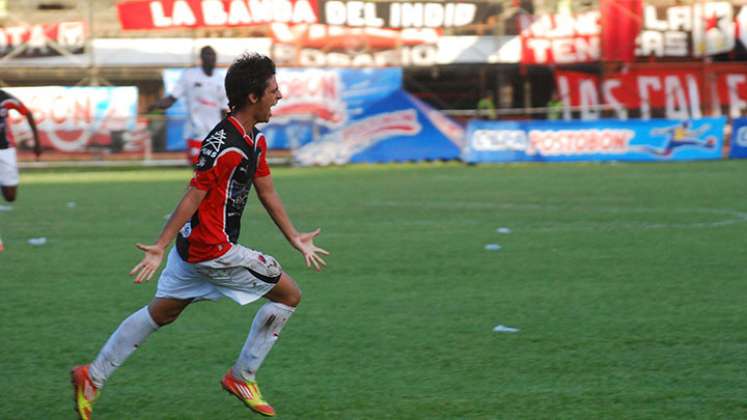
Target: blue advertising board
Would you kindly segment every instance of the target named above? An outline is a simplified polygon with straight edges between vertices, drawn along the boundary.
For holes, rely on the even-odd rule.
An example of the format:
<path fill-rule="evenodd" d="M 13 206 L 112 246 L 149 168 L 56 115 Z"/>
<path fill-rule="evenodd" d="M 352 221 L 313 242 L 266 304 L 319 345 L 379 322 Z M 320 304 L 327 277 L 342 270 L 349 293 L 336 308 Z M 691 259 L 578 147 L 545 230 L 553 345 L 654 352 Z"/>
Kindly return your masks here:
<path fill-rule="evenodd" d="M 319 140 L 305 145 L 294 153 L 294 160 L 301 165 L 319 165 L 357 163 L 374 163 L 431 160 L 447 160 L 458 159 L 463 135 L 463 129 L 437 111 L 401 90 L 397 90 L 376 102 L 362 108 L 345 126 L 331 131 Z"/>
<path fill-rule="evenodd" d="M 726 121 L 724 117 L 689 120 L 626 120 L 501 122 L 476 120 L 470 121 L 467 131 L 467 143 L 462 153 L 462 159 L 469 163 L 490 162 L 540 161 L 658 161 L 720 159 L 722 153 L 724 129 Z"/>
<path fill-rule="evenodd" d="M 747 118 L 737 118 L 732 121 L 732 127 L 731 148 L 729 154 L 729 158 L 738 158 L 742 159 L 747 158 Z"/>

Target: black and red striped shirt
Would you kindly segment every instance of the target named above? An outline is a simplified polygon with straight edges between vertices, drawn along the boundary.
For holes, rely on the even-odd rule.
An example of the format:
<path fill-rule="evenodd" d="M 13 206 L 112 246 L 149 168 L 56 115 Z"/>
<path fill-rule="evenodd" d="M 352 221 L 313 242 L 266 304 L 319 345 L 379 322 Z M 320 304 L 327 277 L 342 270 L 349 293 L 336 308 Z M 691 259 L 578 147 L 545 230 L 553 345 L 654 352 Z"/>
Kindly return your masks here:
<path fill-rule="evenodd" d="M 203 141 L 198 162 L 190 185 L 208 192 L 194 214 L 177 236 L 177 249 L 181 257 L 187 262 L 194 263 L 216 258 L 226 253 L 238 241 L 241 220 L 253 179 L 270 175 L 270 171 L 266 158 L 267 147 L 264 135 L 254 127 L 250 136 L 233 116 L 229 116 L 220 122 Z"/>
<path fill-rule="evenodd" d="M 29 114 L 30 111 L 16 98 L 3 90 L 0 90 L 0 149 L 7 149 L 11 147 L 15 147 L 7 122 L 8 116 L 8 112 L 11 110 L 15 110 L 25 116 Z"/>

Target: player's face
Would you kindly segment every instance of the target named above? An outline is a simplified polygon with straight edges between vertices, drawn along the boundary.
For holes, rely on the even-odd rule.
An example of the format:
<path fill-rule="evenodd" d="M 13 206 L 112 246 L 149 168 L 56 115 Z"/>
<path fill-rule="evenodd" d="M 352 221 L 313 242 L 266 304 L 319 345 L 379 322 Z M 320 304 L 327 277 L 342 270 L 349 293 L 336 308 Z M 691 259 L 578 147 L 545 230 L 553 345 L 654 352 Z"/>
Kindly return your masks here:
<path fill-rule="evenodd" d="M 201 60 L 201 66 L 206 74 L 211 75 L 215 67 L 217 58 L 215 52 L 209 49 L 207 49 L 202 51 L 200 56 Z"/>
<path fill-rule="evenodd" d="M 268 81 L 267 86 L 261 99 L 260 100 L 258 109 L 259 113 L 257 120 L 260 122 L 268 122 L 271 116 L 271 109 L 282 97 L 275 76 L 272 76 Z"/>

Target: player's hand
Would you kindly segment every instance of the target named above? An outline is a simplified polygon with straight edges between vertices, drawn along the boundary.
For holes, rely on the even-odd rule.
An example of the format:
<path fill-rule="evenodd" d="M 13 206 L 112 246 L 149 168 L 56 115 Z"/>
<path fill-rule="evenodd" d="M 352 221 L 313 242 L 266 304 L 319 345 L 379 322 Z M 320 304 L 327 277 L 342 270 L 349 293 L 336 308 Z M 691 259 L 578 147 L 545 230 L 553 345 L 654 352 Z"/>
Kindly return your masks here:
<path fill-rule="evenodd" d="M 138 243 L 136 247 L 141 250 L 144 251 L 145 255 L 141 261 L 128 274 L 135 277 L 134 282 L 138 284 L 151 279 L 156 271 L 159 267 L 162 261 L 164 253 L 164 249 L 162 247 L 155 245 L 146 245 Z"/>
<path fill-rule="evenodd" d="M 320 234 L 320 229 L 318 228 L 312 232 L 305 233 L 301 233 L 294 237 L 291 243 L 303 254 L 307 267 L 311 267 L 313 265 L 316 271 L 320 271 L 327 264 L 321 256 L 322 255 L 330 255 L 329 252 L 314 245 L 313 239 Z"/>
<path fill-rule="evenodd" d="M 35 155 L 37 160 L 39 160 L 41 153 L 42 155 L 42 150 L 41 145 L 37 144 L 34 145 L 33 151 Z"/>

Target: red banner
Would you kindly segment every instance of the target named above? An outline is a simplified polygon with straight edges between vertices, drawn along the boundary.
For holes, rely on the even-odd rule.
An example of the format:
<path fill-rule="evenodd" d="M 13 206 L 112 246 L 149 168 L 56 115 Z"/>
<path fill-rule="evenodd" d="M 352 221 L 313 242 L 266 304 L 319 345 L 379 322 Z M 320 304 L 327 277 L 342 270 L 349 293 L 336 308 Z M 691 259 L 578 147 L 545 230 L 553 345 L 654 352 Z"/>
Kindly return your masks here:
<path fill-rule="evenodd" d="M 700 118 L 703 114 L 719 115 L 724 112 L 733 117 L 742 116 L 747 110 L 747 69 L 740 69 L 734 66 L 715 66 L 705 73 L 702 69 L 637 69 L 626 72 L 605 75 L 603 80 L 597 75 L 579 72 L 561 71 L 556 72 L 556 85 L 566 109 L 578 109 L 584 118 L 595 118 L 600 116 L 599 109 L 604 108 L 610 110 L 618 117 L 627 117 L 631 111 L 639 112 L 641 118 L 662 117 L 677 119 L 690 118 Z M 704 73 L 709 75 L 708 83 L 704 83 Z"/>
<path fill-rule="evenodd" d="M 642 12 L 643 5 L 641 0 L 600 0 L 601 22 L 601 43 L 602 59 L 606 61 L 615 61 L 630 62 L 635 59 L 635 53 L 636 39 L 643 25 Z"/>
<path fill-rule="evenodd" d="M 82 22 L 60 22 L 62 23 L 30 25 L 0 28 L 0 57 L 7 55 L 19 47 L 25 46 L 24 50 L 17 55 L 20 57 L 32 57 L 61 55 L 61 50 L 74 54 L 82 53 L 85 45 L 86 37 L 86 25 Z"/>
<path fill-rule="evenodd" d="M 145 30 L 160 29 L 249 26 L 273 23 L 317 23 L 319 19 L 317 0 L 269 0 L 261 1 L 233 0 L 136 0 L 122 2 L 117 5 L 121 27 L 126 30 Z"/>
<path fill-rule="evenodd" d="M 747 6 L 725 1 L 699 1 L 688 4 L 664 6 L 644 5 L 642 0 L 601 0 L 599 10 L 576 15 L 560 14 L 536 16 L 530 26 L 521 32 L 522 51 L 521 62 L 525 64 L 558 64 L 606 61 L 633 61 L 634 57 L 662 57 L 675 58 L 698 57 L 727 53 L 744 54 L 740 48 L 747 48 Z"/>
<path fill-rule="evenodd" d="M 599 38 L 600 28 L 598 12 L 590 12 L 580 15 L 542 15 L 521 33 L 521 62 L 525 64 L 560 64 L 598 61 L 600 57 L 600 42 Z"/>

